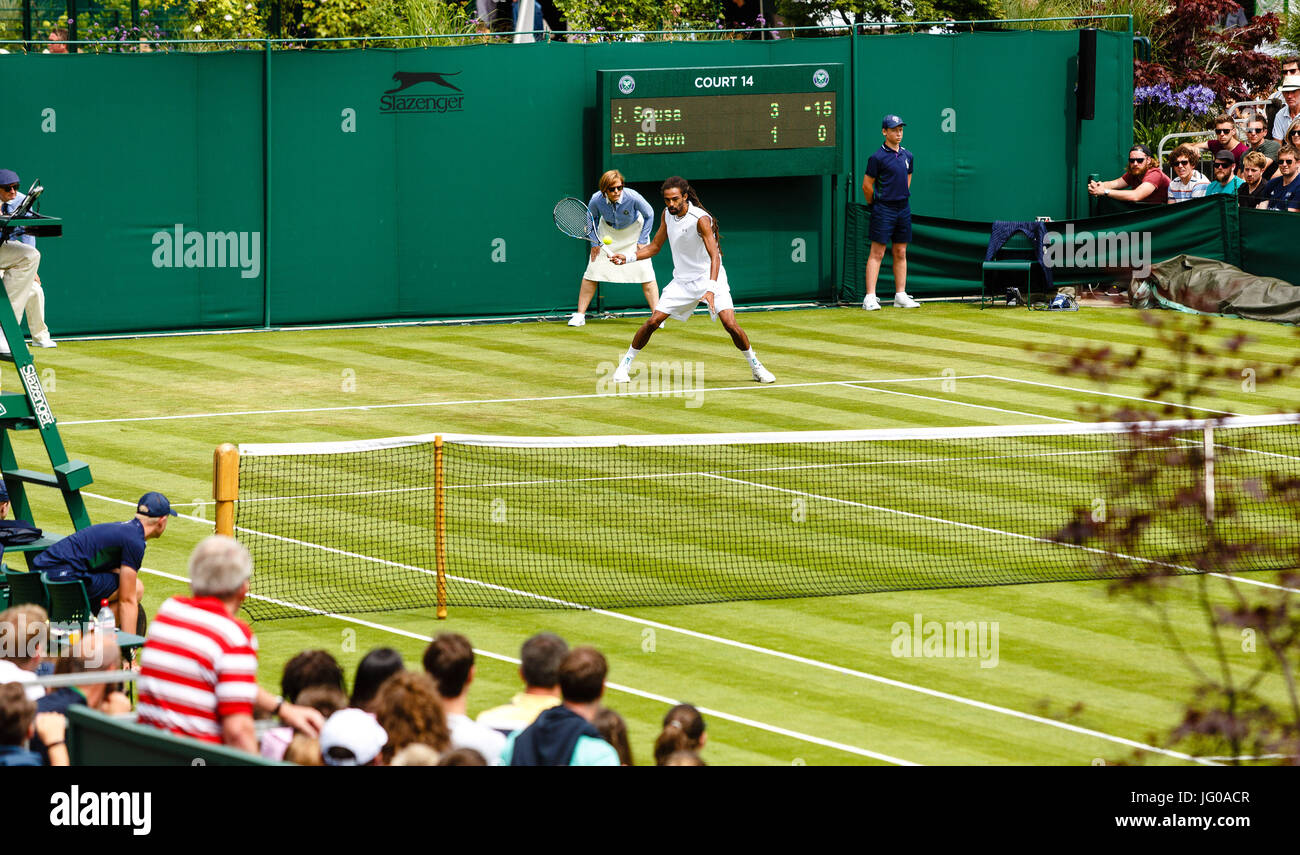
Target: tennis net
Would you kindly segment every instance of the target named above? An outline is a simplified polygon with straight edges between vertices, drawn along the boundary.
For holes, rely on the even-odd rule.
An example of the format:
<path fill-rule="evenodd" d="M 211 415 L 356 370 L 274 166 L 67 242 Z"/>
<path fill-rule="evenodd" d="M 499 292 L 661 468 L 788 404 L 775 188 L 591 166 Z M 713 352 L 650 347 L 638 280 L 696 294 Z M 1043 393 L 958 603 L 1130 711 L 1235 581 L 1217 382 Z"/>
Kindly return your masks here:
<path fill-rule="evenodd" d="M 1229 571 L 1294 568 L 1300 544 L 1300 430 L 1294 415 L 1145 423 L 1067 424 L 904 430 L 563 438 L 432 435 L 341 443 L 246 445 L 239 447 L 236 535 L 252 550 L 256 566 L 248 608 L 255 620 L 302 615 L 302 608 L 348 613 L 434 607 L 611 608 L 1089 579 L 1149 568 L 1174 574 L 1199 570 L 1194 558 L 1211 533 L 1236 545 Z M 1096 532 L 1106 519 L 1145 522 L 1119 549 Z"/>

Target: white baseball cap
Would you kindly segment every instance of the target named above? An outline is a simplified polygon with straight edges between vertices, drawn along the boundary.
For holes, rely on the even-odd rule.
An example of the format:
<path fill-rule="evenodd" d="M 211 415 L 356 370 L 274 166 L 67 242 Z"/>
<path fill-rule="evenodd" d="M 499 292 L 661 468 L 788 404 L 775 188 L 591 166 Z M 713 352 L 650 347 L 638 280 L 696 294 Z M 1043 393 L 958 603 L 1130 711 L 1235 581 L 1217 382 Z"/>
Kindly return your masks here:
<path fill-rule="evenodd" d="M 375 759 L 388 741 L 388 735 L 372 714 L 356 708 L 347 708 L 336 712 L 327 720 L 319 738 L 322 757 L 325 764 L 334 766 L 357 765 L 367 765 Z M 342 760 L 330 756 L 330 748 L 342 747 L 353 753 L 354 759 Z"/>

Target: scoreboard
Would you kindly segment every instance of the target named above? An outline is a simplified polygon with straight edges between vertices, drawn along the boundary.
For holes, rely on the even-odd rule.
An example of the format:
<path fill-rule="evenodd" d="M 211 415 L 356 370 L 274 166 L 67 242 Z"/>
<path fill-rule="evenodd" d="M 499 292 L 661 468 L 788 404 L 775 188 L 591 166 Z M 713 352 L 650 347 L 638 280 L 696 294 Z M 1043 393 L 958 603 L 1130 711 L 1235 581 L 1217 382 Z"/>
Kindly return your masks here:
<path fill-rule="evenodd" d="M 676 173 L 691 180 L 836 174 L 843 172 L 844 136 L 848 124 L 839 115 L 844 106 L 842 64 L 824 64 L 694 68 L 599 70 L 597 88 L 600 115 L 602 170 L 619 169 L 629 181 L 657 180 Z"/>

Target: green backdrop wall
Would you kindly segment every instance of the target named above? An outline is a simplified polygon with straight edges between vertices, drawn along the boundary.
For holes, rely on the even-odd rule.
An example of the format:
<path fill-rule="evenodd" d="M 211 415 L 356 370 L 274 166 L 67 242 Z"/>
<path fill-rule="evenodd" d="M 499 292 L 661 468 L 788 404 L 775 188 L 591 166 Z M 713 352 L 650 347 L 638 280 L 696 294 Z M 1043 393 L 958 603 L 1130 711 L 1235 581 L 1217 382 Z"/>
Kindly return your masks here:
<path fill-rule="evenodd" d="M 1075 32 L 1022 32 L 695 43 L 490 45 L 403 50 L 41 55 L 0 55 L 7 111 L 4 165 L 47 185 L 42 211 L 65 219 L 65 237 L 39 241 L 51 329 L 66 334 L 533 313 L 571 309 L 585 256 L 582 245 L 555 232 L 548 214 L 558 197 L 593 192 L 597 171 L 596 69 L 838 62 L 849 68 L 850 148 L 839 176 L 721 181 L 688 174 L 721 224 L 726 262 L 738 303 L 832 299 L 841 275 L 845 204 L 860 200 L 861 169 L 879 142 L 879 115 L 897 111 L 909 122 L 904 144 L 917 155 L 913 205 L 918 214 L 979 220 L 1064 216 L 1081 203 L 1082 174 L 1118 172 L 1131 129 L 1131 38 L 1125 33 L 1099 33 L 1097 120 L 1074 121 Z M 423 81 L 405 94 L 451 96 L 447 112 L 383 112 L 381 99 L 399 72 L 438 72 L 459 91 Z M 605 287 L 606 306 L 638 306 L 640 288 Z M 655 263 L 661 286 L 671 277 L 667 251 Z M 654 201 L 657 184 L 632 185 Z"/>

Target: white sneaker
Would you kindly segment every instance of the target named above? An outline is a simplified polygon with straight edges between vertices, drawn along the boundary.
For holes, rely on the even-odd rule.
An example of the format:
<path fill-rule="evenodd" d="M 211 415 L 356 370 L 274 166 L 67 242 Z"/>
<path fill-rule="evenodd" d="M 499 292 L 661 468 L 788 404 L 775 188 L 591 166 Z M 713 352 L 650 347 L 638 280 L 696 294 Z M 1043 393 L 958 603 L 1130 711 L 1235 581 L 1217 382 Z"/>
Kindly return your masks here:
<path fill-rule="evenodd" d="M 57 343 L 52 339 L 46 338 L 48 339 L 36 340 L 32 341 L 33 346 L 43 348 L 57 348 Z"/>
<path fill-rule="evenodd" d="M 863 310 L 872 311 L 880 310 L 881 306 L 877 296 L 873 294 L 868 294 L 864 299 L 862 306 Z"/>
<path fill-rule="evenodd" d="M 626 365 L 620 364 L 612 376 L 612 381 L 618 383 L 630 383 L 630 377 Z"/>
<path fill-rule="evenodd" d="M 919 303 L 904 292 L 897 292 L 894 297 L 894 307 L 899 308 L 907 308 L 909 309 L 921 307 Z"/>
<path fill-rule="evenodd" d="M 770 371 L 760 364 L 752 367 L 753 376 L 755 380 L 760 383 L 766 384 L 775 382 L 775 377 Z"/>
<path fill-rule="evenodd" d="M 580 327 L 585 326 L 586 321 L 583 313 L 576 312 L 571 315 L 567 325 L 571 327 Z"/>

